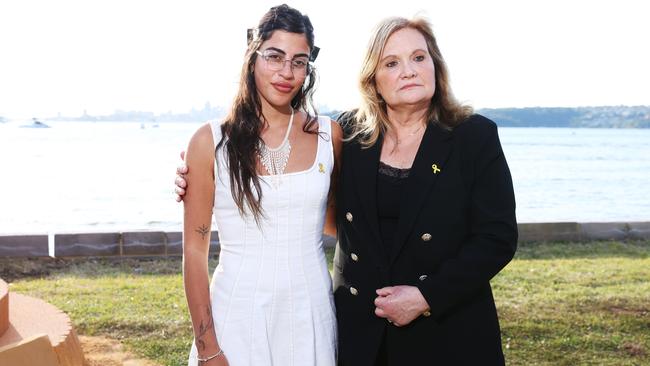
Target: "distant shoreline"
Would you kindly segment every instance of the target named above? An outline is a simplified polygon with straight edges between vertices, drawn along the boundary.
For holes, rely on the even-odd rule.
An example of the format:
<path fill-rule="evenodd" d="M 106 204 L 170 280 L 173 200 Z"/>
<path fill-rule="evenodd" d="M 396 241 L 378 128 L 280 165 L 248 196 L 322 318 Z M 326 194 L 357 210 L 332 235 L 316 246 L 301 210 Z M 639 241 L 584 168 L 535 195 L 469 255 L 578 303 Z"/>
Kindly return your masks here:
<path fill-rule="evenodd" d="M 537 107 L 515 108 L 484 108 L 475 111 L 493 120 L 501 127 L 535 127 L 602 128 L 650 128 L 650 106 L 600 106 L 596 107 Z M 170 112 L 159 114 L 143 111 L 117 111 L 110 115 L 96 116 L 85 114 L 77 117 L 61 116 L 44 118 L 45 121 L 109 122 L 129 122 L 148 123 L 181 122 L 197 123 L 213 119 L 223 118 L 227 113 L 223 107 L 214 107 L 207 104 L 202 110 L 195 110 L 185 113 L 174 113 Z M 339 110 L 320 109 L 319 114 L 335 118 L 343 111 Z M 9 122 L 7 118 L 0 116 L 0 122 Z"/>
<path fill-rule="evenodd" d="M 580 128 L 584 127 L 593 128 L 650 128 L 650 106 L 608 106 L 606 107 L 547 108 L 540 107 L 528 108 L 517 108 L 481 109 L 476 111 L 493 120 L 501 127 L 561 127 Z"/>

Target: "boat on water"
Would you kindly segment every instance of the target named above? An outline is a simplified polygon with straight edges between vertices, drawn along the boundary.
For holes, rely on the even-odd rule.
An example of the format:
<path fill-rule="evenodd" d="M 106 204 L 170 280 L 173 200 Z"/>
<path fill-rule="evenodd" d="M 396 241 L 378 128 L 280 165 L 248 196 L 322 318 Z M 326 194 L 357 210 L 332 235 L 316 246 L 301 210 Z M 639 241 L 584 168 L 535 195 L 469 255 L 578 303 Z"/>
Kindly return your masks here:
<path fill-rule="evenodd" d="M 159 128 L 159 124 L 157 123 L 155 119 L 152 119 L 148 125 L 143 122 L 141 123 L 140 127 L 141 129 L 152 128 Z"/>
<path fill-rule="evenodd" d="M 32 123 L 30 124 L 22 125 L 19 127 L 26 128 L 50 128 L 50 126 L 40 121 L 36 118 L 32 118 Z"/>

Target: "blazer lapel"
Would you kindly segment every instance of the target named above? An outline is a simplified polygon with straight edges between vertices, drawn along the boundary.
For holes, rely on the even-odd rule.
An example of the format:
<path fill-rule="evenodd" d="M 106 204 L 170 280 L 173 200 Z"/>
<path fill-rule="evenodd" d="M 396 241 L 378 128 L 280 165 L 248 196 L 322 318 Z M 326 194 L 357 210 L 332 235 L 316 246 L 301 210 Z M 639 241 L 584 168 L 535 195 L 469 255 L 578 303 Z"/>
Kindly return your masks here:
<path fill-rule="evenodd" d="M 379 229 L 377 210 L 377 174 L 382 142 L 381 136 L 374 145 L 366 149 L 358 147 L 357 152 L 356 166 L 354 168 L 356 175 L 356 180 L 357 190 L 360 202 L 363 209 L 363 214 L 369 226 L 371 233 L 369 237 L 373 242 L 369 243 L 370 246 L 369 251 L 375 258 L 375 262 L 382 267 L 386 264 L 386 257 Z"/>
<path fill-rule="evenodd" d="M 411 230 L 420 211 L 438 176 L 442 173 L 452 145 L 451 140 L 452 136 L 451 132 L 443 129 L 434 123 L 429 123 L 423 137 L 405 185 L 404 192 L 404 198 L 401 205 L 396 239 L 391 255 L 390 264 L 394 262 L 406 241 L 408 235 Z"/>

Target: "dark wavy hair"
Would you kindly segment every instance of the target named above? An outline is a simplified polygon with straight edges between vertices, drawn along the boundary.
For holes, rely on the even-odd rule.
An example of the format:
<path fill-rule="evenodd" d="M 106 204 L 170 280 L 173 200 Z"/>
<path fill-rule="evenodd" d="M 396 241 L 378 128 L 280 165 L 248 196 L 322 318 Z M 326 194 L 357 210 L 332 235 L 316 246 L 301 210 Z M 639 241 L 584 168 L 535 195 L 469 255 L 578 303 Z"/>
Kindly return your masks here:
<path fill-rule="evenodd" d="M 261 19 L 257 28 L 249 31 L 249 41 L 242 68 L 238 92 L 230 111 L 221 127 L 223 137 L 215 149 L 225 148 L 229 173 L 232 196 L 238 207 L 240 215 L 245 216 L 248 210 L 253 216 L 258 225 L 264 215 L 261 207 L 262 193 L 259 177 L 257 173 L 257 158 L 262 140 L 260 135 L 266 123 L 262 110 L 262 106 L 255 82 L 253 68 L 257 58 L 257 53 L 262 43 L 271 38 L 273 32 L 278 30 L 305 35 L 313 60 L 317 51 L 315 52 L 313 27 L 309 18 L 295 9 L 285 4 L 271 8 Z M 294 109 L 306 111 L 307 115 L 306 123 L 303 127 L 304 132 L 317 133 L 313 131 L 316 111 L 313 101 L 313 94 L 316 81 L 315 69 L 310 65 L 301 89 L 291 101 L 291 105 Z"/>

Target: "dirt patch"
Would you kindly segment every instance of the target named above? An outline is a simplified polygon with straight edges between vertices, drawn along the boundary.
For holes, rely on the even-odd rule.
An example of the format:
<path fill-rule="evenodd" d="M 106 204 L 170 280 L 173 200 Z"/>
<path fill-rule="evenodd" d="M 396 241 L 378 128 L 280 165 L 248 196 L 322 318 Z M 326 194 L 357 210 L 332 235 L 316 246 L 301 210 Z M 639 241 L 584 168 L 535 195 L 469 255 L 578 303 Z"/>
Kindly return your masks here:
<path fill-rule="evenodd" d="M 625 351 L 625 352 L 631 356 L 636 357 L 643 357 L 647 355 L 647 353 L 643 346 L 639 344 L 631 343 L 624 343 L 621 348 Z"/>
<path fill-rule="evenodd" d="M 649 309 L 641 308 L 633 308 L 621 306 L 610 306 L 609 309 L 612 313 L 619 315 L 645 316 L 649 313 Z"/>
<path fill-rule="evenodd" d="M 86 361 L 86 366 L 158 366 L 160 365 L 145 359 L 141 359 L 124 349 L 123 345 L 118 341 L 104 337 L 88 336 L 79 336 Z"/>

